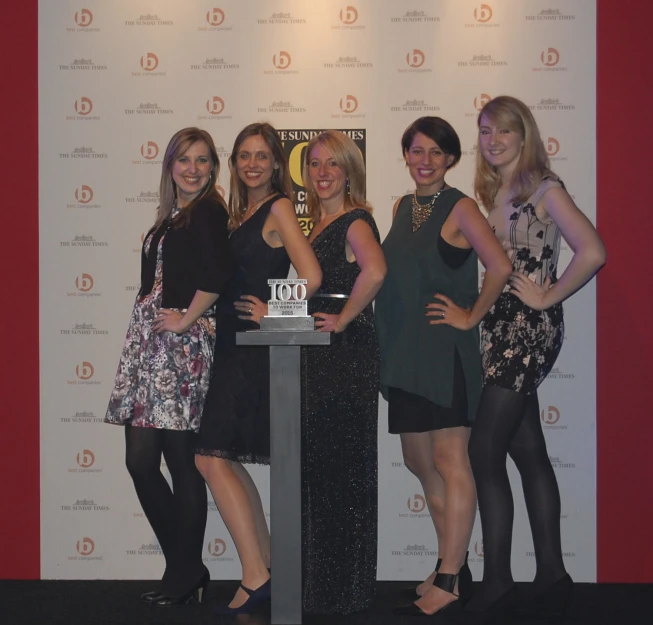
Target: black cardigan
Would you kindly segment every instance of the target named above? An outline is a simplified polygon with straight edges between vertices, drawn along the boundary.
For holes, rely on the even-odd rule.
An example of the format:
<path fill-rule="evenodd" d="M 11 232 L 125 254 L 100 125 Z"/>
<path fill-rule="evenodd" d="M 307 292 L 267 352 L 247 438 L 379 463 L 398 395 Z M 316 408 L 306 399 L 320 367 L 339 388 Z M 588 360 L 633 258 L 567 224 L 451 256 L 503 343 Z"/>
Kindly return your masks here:
<path fill-rule="evenodd" d="M 153 287 L 156 268 L 157 247 L 161 238 L 165 233 L 162 252 L 163 276 L 162 308 L 188 308 L 197 290 L 218 294 L 222 292 L 233 272 L 233 261 L 227 225 L 228 216 L 223 206 L 210 198 L 206 198 L 192 208 L 189 222 L 184 226 L 175 228 L 168 219 L 154 232 L 147 256 L 143 245 L 141 257 L 141 282 L 140 297 L 149 294 Z"/>

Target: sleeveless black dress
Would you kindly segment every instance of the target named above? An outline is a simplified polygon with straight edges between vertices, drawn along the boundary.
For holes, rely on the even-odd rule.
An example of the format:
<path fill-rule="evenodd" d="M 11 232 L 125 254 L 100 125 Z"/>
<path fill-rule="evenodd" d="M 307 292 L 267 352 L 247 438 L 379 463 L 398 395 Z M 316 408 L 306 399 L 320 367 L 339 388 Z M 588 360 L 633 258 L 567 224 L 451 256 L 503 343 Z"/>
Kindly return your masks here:
<path fill-rule="evenodd" d="M 285 248 L 271 248 L 262 237 L 263 227 L 273 204 L 283 196 L 278 194 L 261 206 L 255 214 L 232 233 L 230 238 L 236 268 L 232 279 L 218 301 L 216 343 L 212 375 L 205 403 L 196 451 L 200 455 L 213 456 L 246 463 L 269 464 L 270 452 L 269 348 L 265 346 L 235 346 L 235 332 L 258 329 L 258 324 L 252 321 L 238 319 L 238 312 L 232 304 L 244 295 L 253 295 L 266 303 L 271 296 L 267 280 L 287 278 L 290 262 Z"/>
<path fill-rule="evenodd" d="M 374 324 L 373 310 L 371 303 L 349 325 L 344 332 L 332 335 L 332 345 L 302 348 L 302 463 L 303 605 L 306 612 L 324 614 L 348 614 L 368 608 L 373 598 L 376 581 L 377 543 L 377 445 L 379 373 L 380 359 Z M 347 262 L 345 246 L 347 230 L 354 221 L 361 219 L 369 223 L 378 241 L 379 235 L 373 218 L 366 210 L 356 209 L 335 220 L 319 234 L 312 244 L 323 273 L 321 290 L 309 300 L 309 312 L 339 313 L 347 300 L 343 298 L 320 297 L 320 294 L 349 294 L 360 271 L 357 262 Z"/>

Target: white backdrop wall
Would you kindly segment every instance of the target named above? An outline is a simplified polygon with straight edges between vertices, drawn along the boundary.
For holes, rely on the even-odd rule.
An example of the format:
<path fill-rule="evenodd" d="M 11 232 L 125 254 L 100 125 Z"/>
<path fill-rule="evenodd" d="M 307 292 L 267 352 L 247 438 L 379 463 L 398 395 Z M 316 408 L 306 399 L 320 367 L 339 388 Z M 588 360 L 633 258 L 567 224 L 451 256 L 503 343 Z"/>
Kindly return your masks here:
<path fill-rule="evenodd" d="M 399 143 L 404 128 L 419 115 L 439 115 L 450 121 L 461 137 L 464 158 L 448 176 L 449 183 L 470 194 L 477 146 L 476 111 L 490 97 L 505 93 L 519 97 L 533 108 L 552 161 L 580 208 L 595 220 L 595 2 L 584 0 L 397 0 L 303 1 L 295 0 L 191 0 L 181 3 L 170 0 L 41 0 L 39 10 L 41 456 L 42 486 L 42 578 L 156 578 L 162 573 L 163 560 L 155 538 L 141 510 L 124 465 L 123 429 L 102 423 L 139 278 L 140 237 L 154 221 L 162 154 L 171 135 L 183 126 L 198 125 L 212 133 L 222 161 L 221 186 L 228 187 L 226 160 L 237 132 L 252 121 L 268 121 L 280 129 L 365 129 L 368 192 L 382 236 L 388 231 L 393 200 L 414 188 L 403 164 Z M 595 582 L 595 291 L 592 283 L 566 304 L 566 341 L 558 363 L 540 391 L 543 427 L 561 489 L 563 545 L 567 567 L 576 581 Z M 398 438 L 386 434 L 386 406 L 382 401 L 379 416 L 379 580 L 421 579 L 432 570 L 438 546 L 418 483 L 403 466 Z M 213 578 L 239 579 L 240 568 L 233 543 L 211 501 L 204 556 Z M 516 505 L 513 559 L 515 578 L 522 581 L 534 575 L 534 556 L 519 480 L 511 466 Z M 476 580 L 482 573 L 483 547 L 478 519 L 470 548 L 470 564 Z M 251 470 L 268 504 L 268 468 L 255 467 Z M 566 246 L 563 252 L 563 267 L 570 255 Z"/>

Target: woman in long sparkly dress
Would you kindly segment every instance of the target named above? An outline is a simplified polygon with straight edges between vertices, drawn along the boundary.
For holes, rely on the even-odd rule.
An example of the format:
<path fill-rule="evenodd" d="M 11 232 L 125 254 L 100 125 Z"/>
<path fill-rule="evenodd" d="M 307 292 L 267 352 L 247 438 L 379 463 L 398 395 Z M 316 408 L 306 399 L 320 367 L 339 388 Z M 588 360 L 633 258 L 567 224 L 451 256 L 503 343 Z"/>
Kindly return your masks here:
<path fill-rule="evenodd" d="M 309 210 L 314 226 L 309 239 L 319 261 L 323 274 L 322 285 L 308 304 L 318 330 L 332 333 L 331 345 L 302 349 L 303 398 L 302 403 L 302 462 L 303 604 L 305 612 L 325 614 L 347 614 L 369 608 L 376 583 L 377 537 L 377 445 L 379 354 L 374 325 L 372 302 L 384 279 L 386 267 L 377 229 L 365 196 L 365 169 L 360 151 L 351 138 L 341 132 L 327 131 L 311 139 L 305 151 L 303 172 Z"/>
<path fill-rule="evenodd" d="M 201 559 L 207 508 L 206 488 L 194 462 L 194 448 L 210 377 L 215 339 L 215 303 L 231 275 L 232 265 L 225 206 L 215 187 L 219 170 L 219 160 L 212 138 L 206 131 L 187 127 L 173 136 L 165 152 L 160 185 L 160 202 L 155 223 L 144 239 L 141 261 L 141 287 L 135 303 L 105 421 L 125 426 L 126 463 L 144 512 L 156 536 L 166 561 L 165 573 L 159 589 L 144 594 L 141 599 L 161 607 L 186 603 L 195 595 L 200 599 L 210 576 Z M 160 470 L 162 454 L 172 478 L 172 489 Z"/>

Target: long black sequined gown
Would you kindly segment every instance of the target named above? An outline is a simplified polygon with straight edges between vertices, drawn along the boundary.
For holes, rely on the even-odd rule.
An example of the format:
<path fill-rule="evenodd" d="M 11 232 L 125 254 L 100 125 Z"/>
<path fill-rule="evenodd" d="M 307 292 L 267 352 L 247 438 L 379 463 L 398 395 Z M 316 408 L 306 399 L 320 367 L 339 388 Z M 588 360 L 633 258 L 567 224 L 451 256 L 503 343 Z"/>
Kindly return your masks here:
<path fill-rule="evenodd" d="M 323 614 L 347 614 L 366 609 L 372 601 L 376 579 L 377 545 L 377 445 L 379 366 L 380 360 L 371 303 L 342 333 L 332 335 L 332 345 L 302 348 L 302 479 L 303 603 L 305 612 Z M 360 271 L 356 262 L 350 263 L 346 260 L 345 244 L 348 227 L 357 219 L 363 219 L 371 226 L 378 241 L 379 236 L 373 217 L 364 209 L 356 209 L 335 220 L 318 235 L 312 244 L 323 272 L 323 279 L 319 294 L 349 294 Z M 309 312 L 339 313 L 347 300 L 314 296 L 309 303 Z"/>

